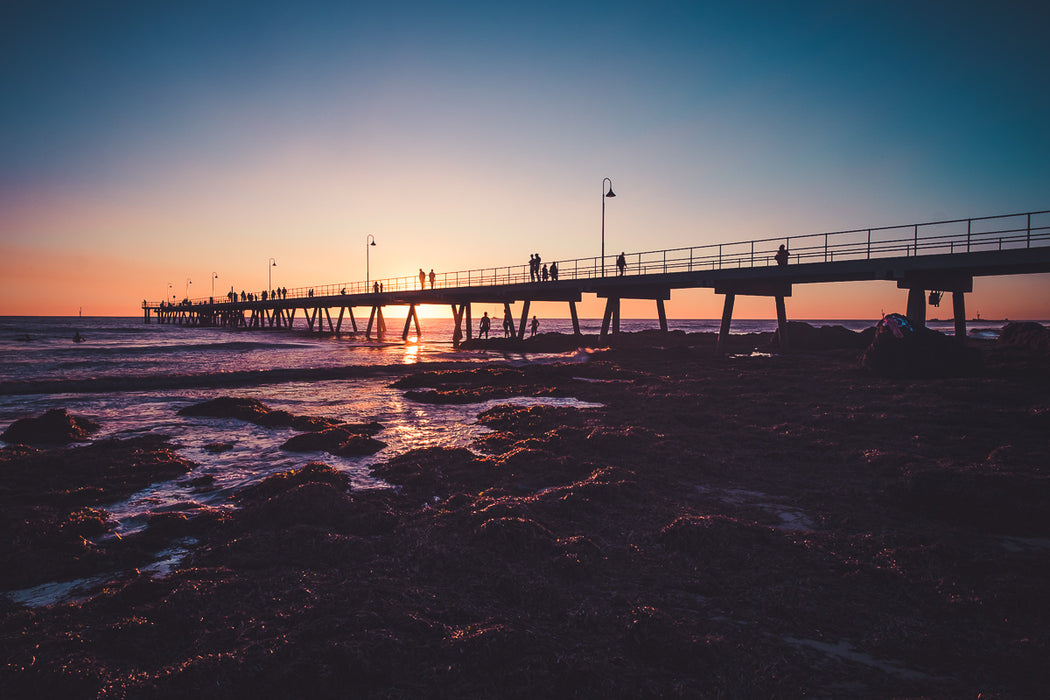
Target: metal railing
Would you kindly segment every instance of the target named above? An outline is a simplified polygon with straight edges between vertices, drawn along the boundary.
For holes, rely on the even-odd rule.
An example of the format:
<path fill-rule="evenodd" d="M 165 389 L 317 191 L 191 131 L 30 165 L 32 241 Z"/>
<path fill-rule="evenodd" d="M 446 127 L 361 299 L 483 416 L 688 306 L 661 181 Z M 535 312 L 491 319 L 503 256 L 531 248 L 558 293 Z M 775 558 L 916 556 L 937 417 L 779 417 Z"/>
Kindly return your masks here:
<path fill-rule="evenodd" d="M 1050 210 L 1014 214 L 789 236 L 764 238 L 745 241 L 630 253 L 624 255 L 626 264 L 623 274 L 631 276 L 770 267 L 777 265 L 774 258 L 781 243 L 789 251 L 791 264 L 824 263 L 858 260 L 1030 248 L 1050 245 Z M 515 265 L 436 273 L 432 283 L 429 274 L 377 279 L 369 282 L 345 282 L 289 288 L 283 299 L 303 299 L 374 292 L 401 292 L 424 289 L 443 289 L 536 283 L 545 283 L 531 276 L 528 263 Z M 617 255 L 551 261 L 557 264 L 557 280 L 587 280 L 618 275 Z M 208 303 L 210 298 L 183 299 L 182 305 Z M 213 300 L 218 303 L 228 302 L 228 297 L 222 296 Z M 261 291 L 255 291 L 255 301 L 261 301 Z M 144 305 L 156 306 L 160 303 L 144 301 Z M 238 291 L 235 301 L 243 301 Z"/>

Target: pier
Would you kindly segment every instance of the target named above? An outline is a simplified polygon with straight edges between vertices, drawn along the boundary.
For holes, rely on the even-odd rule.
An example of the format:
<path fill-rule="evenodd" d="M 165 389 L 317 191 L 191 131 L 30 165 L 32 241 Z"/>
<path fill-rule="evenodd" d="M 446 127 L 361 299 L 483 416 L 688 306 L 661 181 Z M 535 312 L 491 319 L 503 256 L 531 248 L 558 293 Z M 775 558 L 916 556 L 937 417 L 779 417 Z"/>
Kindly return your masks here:
<path fill-rule="evenodd" d="M 453 342 L 472 337 L 471 304 L 503 304 L 504 317 L 513 320 L 515 337 L 524 338 L 531 302 L 567 303 L 575 334 L 580 334 L 576 305 L 586 293 L 606 300 L 601 336 L 619 332 L 621 299 L 653 300 L 660 329 L 667 331 L 665 303 L 675 289 L 710 288 L 725 298 L 717 347 L 722 352 L 730 329 L 735 299 L 739 295 L 771 297 L 774 303 L 782 344 L 787 350 L 787 300 L 795 285 L 833 282 L 886 281 L 908 291 L 906 315 L 913 324 L 925 326 L 927 295 L 951 293 L 956 337 L 966 337 L 966 293 L 973 291 L 973 277 L 1050 272 L 1050 212 L 1044 211 L 782 237 L 624 254 L 622 262 L 614 255 L 551 261 L 557 264 L 557 276 L 539 281 L 527 264 L 438 273 L 432 278 L 419 275 L 266 291 L 262 294 L 190 299 L 177 303 L 143 301 L 144 322 L 259 330 L 295 330 L 336 334 L 351 332 L 382 337 L 388 332 L 382 309 L 392 306 L 409 307 L 401 337 L 407 340 L 413 325 L 418 335 L 421 331 L 416 309 L 421 305 L 450 306 L 455 324 Z M 787 264 L 778 264 L 777 253 L 782 245 L 788 253 Z M 511 306 L 521 302 L 519 321 Z"/>

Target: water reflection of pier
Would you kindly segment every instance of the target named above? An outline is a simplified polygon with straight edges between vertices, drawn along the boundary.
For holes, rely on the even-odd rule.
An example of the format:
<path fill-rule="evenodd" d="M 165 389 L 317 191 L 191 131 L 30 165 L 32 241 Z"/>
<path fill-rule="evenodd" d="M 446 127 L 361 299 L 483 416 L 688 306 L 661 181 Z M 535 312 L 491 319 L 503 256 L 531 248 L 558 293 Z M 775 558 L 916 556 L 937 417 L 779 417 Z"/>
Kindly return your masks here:
<path fill-rule="evenodd" d="M 502 304 L 506 318 L 514 319 L 512 305 L 521 302 L 520 317 L 513 330 L 516 337 L 524 338 L 531 301 L 568 303 L 575 333 L 580 334 L 576 305 L 585 293 L 606 299 L 601 335 L 619 332 L 621 299 L 654 300 L 661 330 L 667 330 L 665 305 L 673 289 L 710 288 L 725 297 L 718 347 L 728 336 L 736 295 L 772 296 L 783 338 L 786 327 L 786 300 L 795 284 L 859 281 L 889 281 L 908 291 L 907 315 L 914 324 L 925 325 L 927 293 L 951 293 L 956 336 L 966 336 L 965 294 L 972 291 L 974 277 L 1050 272 L 1050 211 L 773 238 L 627 254 L 621 273 L 615 256 L 557 260 L 557 275 L 542 281 L 531 275 L 528 264 L 441 273 L 426 281 L 417 276 L 297 288 L 248 298 L 231 294 L 229 298 L 186 299 L 179 303 L 143 301 L 144 322 L 251 329 L 295 330 L 297 322 L 300 330 L 322 333 L 362 332 L 354 309 L 369 309 L 365 337 L 387 333 L 383 309 L 389 306 L 408 306 L 402 338 L 407 339 L 414 323 L 417 334 L 421 331 L 416 309 L 420 305 L 450 305 L 455 322 L 454 341 L 472 337 L 471 304 Z M 787 265 L 778 265 L 775 255 L 781 245 L 790 253 Z"/>

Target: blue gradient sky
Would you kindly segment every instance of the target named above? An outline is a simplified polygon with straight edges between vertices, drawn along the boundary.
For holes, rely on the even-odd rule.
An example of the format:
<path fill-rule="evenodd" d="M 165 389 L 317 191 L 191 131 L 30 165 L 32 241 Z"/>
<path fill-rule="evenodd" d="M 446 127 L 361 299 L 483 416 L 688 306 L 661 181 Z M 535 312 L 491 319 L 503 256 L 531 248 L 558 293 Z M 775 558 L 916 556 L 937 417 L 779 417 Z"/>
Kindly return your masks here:
<path fill-rule="evenodd" d="M 618 196 L 607 208 L 606 251 L 640 251 L 752 238 L 1048 209 L 1050 199 L 1050 4 L 1034 2 L 737 2 L 727 6 L 690 2 L 394 2 L 274 3 L 6 2 L 0 10 L 0 314 L 135 314 L 141 298 L 161 299 L 170 281 L 179 295 L 207 296 L 214 271 L 217 291 L 264 288 L 268 269 L 286 287 L 364 279 L 364 237 L 372 233 L 371 277 L 410 275 L 420 267 L 441 271 L 520 263 L 536 250 L 549 259 L 585 257 L 599 253 L 601 178 L 612 177 Z M 890 283 L 795 292 L 790 315 L 865 318 L 903 304 L 901 293 Z M 1016 280 L 976 280 L 974 301 L 984 316 L 1050 317 L 1050 277 L 1039 275 Z M 678 317 L 717 317 L 721 302 L 709 291 L 674 295 L 667 311 Z M 765 299 L 753 307 L 738 301 L 738 315 L 770 316 Z"/>

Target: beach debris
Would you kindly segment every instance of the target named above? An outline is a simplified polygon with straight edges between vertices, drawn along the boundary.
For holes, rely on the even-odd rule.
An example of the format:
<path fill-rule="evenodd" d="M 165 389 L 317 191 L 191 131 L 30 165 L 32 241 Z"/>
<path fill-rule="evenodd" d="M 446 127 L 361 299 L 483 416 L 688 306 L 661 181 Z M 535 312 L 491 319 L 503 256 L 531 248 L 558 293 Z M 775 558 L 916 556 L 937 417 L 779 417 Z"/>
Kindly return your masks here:
<path fill-rule="evenodd" d="M 348 457 L 365 456 L 373 454 L 384 448 L 387 444 L 371 436 L 382 430 L 382 426 L 375 422 L 366 424 L 343 424 L 294 436 L 283 443 L 281 449 L 294 452 L 306 452 L 321 451 L 340 456 Z"/>
<path fill-rule="evenodd" d="M 256 399 L 224 396 L 182 408 L 177 413 L 182 416 L 232 418 L 267 427 L 290 427 L 300 430 L 312 430 L 337 425 L 340 421 L 328 418 L 308 416 L 296 416 L 286 411 L 272 409 L 262 402 Z"/>
<path fill-rule="evenodd" d="M 71 415 L 65 408 L 48 410 L 38 417 L 34 417 L 18 419 L 0 435 L 0 439 L 6 442 L 30 445 L 62 445 L 77 441 L 81 441 L 101 428 L 99 424 L 87 418 Z"/>
<path fill-rule="evenodd" d="M 903 314 L 893 313 L 885 316 L 878 324 L 873 339 L 861 358 L 861 365 L 879 376 L 899 378 L 935 378 L 973 375 L 982 368 L 981 356 L 977 349 L 965 345 L 954 338 L 933 330 L 912 324 Z"/>

